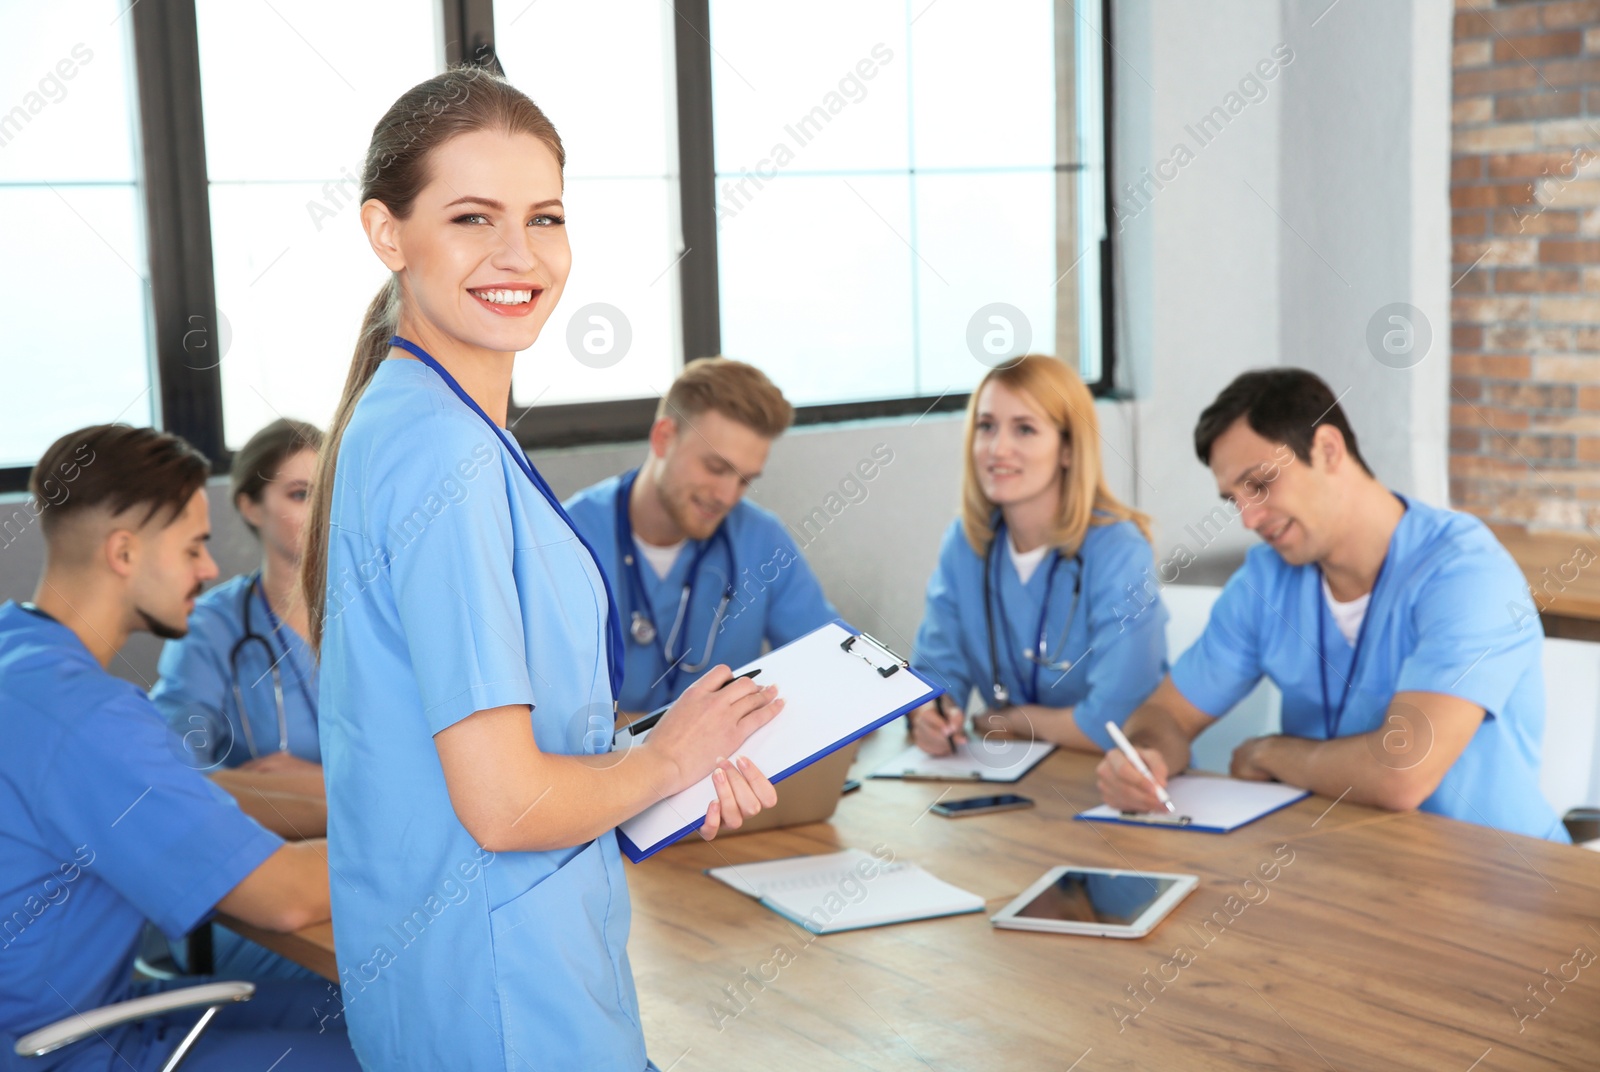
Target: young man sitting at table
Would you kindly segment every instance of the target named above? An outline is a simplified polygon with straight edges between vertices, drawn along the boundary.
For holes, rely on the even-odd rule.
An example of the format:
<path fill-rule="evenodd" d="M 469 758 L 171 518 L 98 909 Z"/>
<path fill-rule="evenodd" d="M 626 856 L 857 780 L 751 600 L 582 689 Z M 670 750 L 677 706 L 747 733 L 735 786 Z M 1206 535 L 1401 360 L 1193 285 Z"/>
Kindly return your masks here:
<path fill-rule="evenodd" d="M 839 617 L 790 534 L 777 516 L 744 498 L 764 468 L 773 443 L 791 424 L 794 409 L 759 368 L 720 356 L 690 361 L 662 399 L 648 436 L 648 452 L 642 466 L 579 491 L 563 504 L 605 570 L 628 630 L 624 680 L 619 698 L 621 712 L 628 720 L 668 703 L 715 662 L 737 668 L 761 655 L 764 643 L 780 647 Z"/>
<path fill-rule="evenodd" d="M 136 950 L 147 919 L 175 940 L 219 909 L 263 929 L 290 931 L 330 918 L 328 874 L 323 841 L 287 844 L 243 813 L 230 796 L 183 760 L 184 747 L 139 686 L 106 672 L 132 632 L 181 638 L 201 587 L 219 572 L 208 551 L 207 460 L 181 439 L 149 429 L 104 424 L 69 434 L 48 448 L 29 479 L 46 547 L 45 570 L 31 602 L 0 604 L 0 876 L 0 1069 L 34 1068 L 12 1052 L 18 1037 L 69 1016 L 165 988 L 133 981 Z M 358 1068 L 341 1020 L 326 1031 L 316 1016 L 329 988 L 319 980 L 260 984 L 251 1001 L 223 1008 L 183 1065 L 187 1072 L 273 1067 L 276 1072 Z M 159 1068 L 201 1012 L 192 1010 L 105 1029 L 61 1050 L 39 1066 L 67 1071 Z"/>
<path fill-rule="evenodd" d="M 1329 386 L 1308 371 L 1287 368 L 1247 372 L 1232 382 L 1202 414 L 1195 430 L 1196 454 L 1211 470 L 1220 493 L 1263 540 L 1223 589 L 1204 632 L 1124 727 L 1158 783 L 1189 766 L 1191 741 L 1268 676 L 1282 691 L 1282 734 L 1247 739 L 1232 755 L 1234 778 L 1281 781 L 1336 799 L 1394 810 L 1417 809 L 1535 837 L 1569 840 L 1538 785 L 1544 710 L 1540 628 L 1509 609 L 1529 603 L 1528 588 L 1516 564 L 1479 519 L 1404 498 L 1379 483 L 1362 458 L 1349 423 Z M 1160 808 L 1151 785 L 1119 751 L 1110 751 L 1097 770 L 1105 802 L 1131 812 Z"/>

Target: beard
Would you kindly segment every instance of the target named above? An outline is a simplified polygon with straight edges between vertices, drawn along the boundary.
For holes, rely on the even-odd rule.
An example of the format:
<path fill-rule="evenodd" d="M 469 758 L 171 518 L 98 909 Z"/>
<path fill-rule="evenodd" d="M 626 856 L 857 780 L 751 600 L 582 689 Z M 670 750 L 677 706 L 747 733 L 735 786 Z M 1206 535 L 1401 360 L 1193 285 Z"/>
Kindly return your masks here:
<path fill-rule="evenodd" d="M 701 541 L 711 537 L 726 517 L 726 512 L 711 522 L 706 521 L 694 504 L 689 493 L 663 489 L 661 500 L 667 512 L 677 526 L 690 540 Z"/>
<path fill-rule="evenodd" d="M 145 630 L 163 640 L 171 640 L 180 639 L 186 636 L 189 630 L 186 618 L 180 620 L 180 624 L 174 626 L 152 615 L 141 608 L 136 607 L 135 612 L 143 623 Z"/>
<path fill-rule="evenodd" d="M 185 615 L 179 618 L 178 624 L 174 625 L 148 612 L 141 607 L 135 605 L 134 612 L 143 624 L 145 630 L 163 640 L 183 639 L 189 632 L 187 616 Z"/>

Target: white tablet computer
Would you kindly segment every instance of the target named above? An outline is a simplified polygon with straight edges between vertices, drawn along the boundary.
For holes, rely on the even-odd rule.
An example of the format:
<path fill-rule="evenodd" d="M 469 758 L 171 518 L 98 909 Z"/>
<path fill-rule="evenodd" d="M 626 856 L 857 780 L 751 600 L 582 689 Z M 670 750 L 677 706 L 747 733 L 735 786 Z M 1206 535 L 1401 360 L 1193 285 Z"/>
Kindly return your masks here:
<path fill-rule="evenodd" d="M 1087 867 L 1061 866 L 1052 869 L 990 919 L 996 927 L 1123 938 L 1142 938 L 1198 885 L 1198 876 L 1185 874 L 1127 871 Z"/>

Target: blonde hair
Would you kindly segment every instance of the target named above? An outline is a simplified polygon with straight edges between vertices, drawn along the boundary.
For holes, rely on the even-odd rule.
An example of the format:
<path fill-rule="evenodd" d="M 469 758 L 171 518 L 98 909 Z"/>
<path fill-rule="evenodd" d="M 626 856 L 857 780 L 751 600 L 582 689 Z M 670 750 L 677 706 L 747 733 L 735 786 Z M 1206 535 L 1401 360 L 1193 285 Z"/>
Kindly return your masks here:
<path fill-rule="evenodd" d="M 1077 553 L 1089 527 L 1130 520 L 1148 541 L 1152 540 L 1149 516 L 1122 503 L 1107 487 L 1101 461 L 1099 424 L 1092 397 L 1076 371 L 1053 356 L 1029 355 L 1006 367 L 989 371 L 972 391 L 968 403 L 964 439 L 964 467 L 961 517 L 966 538 L 977 554 L 985 555 L 995 535 L 993 517 L 996 505 L 983 494 L 977 476 L 973 453 L 979 402 L 983 389 L 994 383 L 1029 399 L 1072 447 L 1072 462 L 1060 475 L 1060 495 L 1056 519 L 1046 542 L 1067 554 Z"/>
<path fill-rule="evenodd" d="M 409 219 L 417 197 L 431 180 L 430 155 L 434 149 L 458 135 L 484 130 L 531 135 L 544 143 L 564 170 L 564 150 L 555 127 L 530 98 L 487 69 L 468 65 L 454 67 L 411 88 L 400 96 L 375 126 L 367 151 L 359 200 L 378 199 L 397 218 Z M 320 456 L 305 533 L 300 580 L 309 615 L 310 645 L 314 653 L 320 650 L 326 607 L 326 581 L 331 508 L 341 438 L 364 391 L 390 350 L 389 340 L 397 326 L 402 302 L 398 275 L 389 276 L 366 309 L 346 381 Z"/>
<path fill-rule="evenodd" d="M 761 370 L 744 362 L 719 356 L 699 359 L 688 362 L 658 406 L 656 418 L 669 417 L 675 424 L 710 410 L 748 427 L 766 439 L 776 439 L 792 424 L 794 411 L 781 392 Z"/>

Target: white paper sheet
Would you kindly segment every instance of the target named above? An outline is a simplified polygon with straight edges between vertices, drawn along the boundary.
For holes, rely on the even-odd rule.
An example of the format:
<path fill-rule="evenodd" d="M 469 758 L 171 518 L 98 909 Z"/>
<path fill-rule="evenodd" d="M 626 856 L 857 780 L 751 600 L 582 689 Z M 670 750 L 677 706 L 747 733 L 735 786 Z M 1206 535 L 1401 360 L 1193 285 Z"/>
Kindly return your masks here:
<path fill-rule="evenodd" d="M 1009 783 L 1018 781 L 1057 747 L 1049 742 L 990 737 L 957 745 L 950 756 L 932 757 L 913 744 L 878 767 L 871 775 L 876 778 L 905 778 L 935 780 L 998 782 Z"/>
<path fill-rule="evenodd" d="M 1147 825 L 1180 826 L 1214 832 L 1228 832 L 1309 795 L 1307 790 L 1278 783 L 1189 775 L 1179 775 L 1170 779 L 1167 788 L 1177 811 L 1176 816 L 1164 811 L 1147 814 L 1124 813 L 1104 804 L 1079 814 L 1079 819 L 1118 821 Z"/>
<path fill-rule="evenodd" d="M 836 621 L 734 670 L 740 674 L 760 666 L 760 685 L 777 685 L 786 707 L 774 720 L 752 734 L 738 751 L 775 782 L 857 737 L 895 713 L 929 700 L 939 691 L 904 667 L 884 678 L 875 667 L 883 662 L 875 645 L 865 647 L 872 660 L 840 648 L 840 644 L 854 634 Z M 699 823 L 716 795 L 710 775 L 620 824 L 625 852 L 636 862 Z"/>

